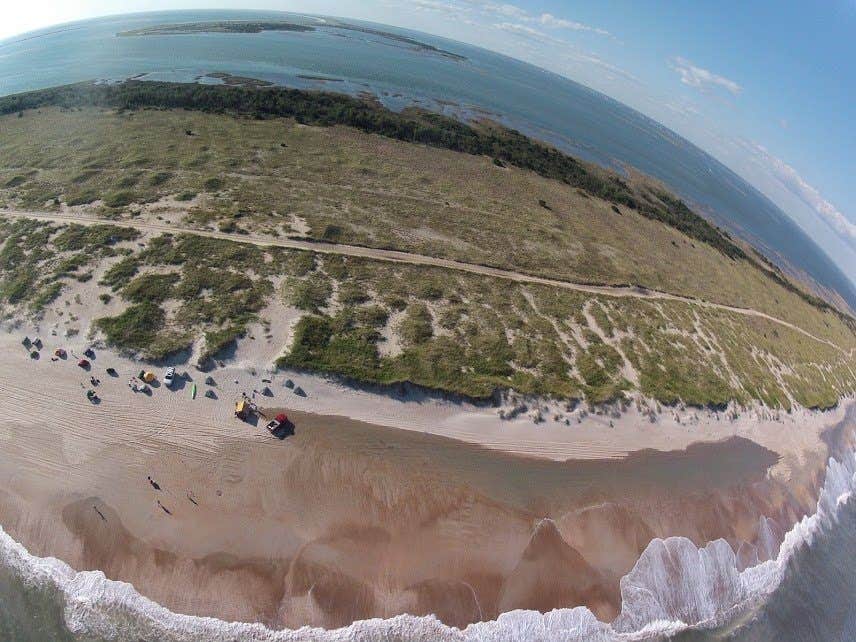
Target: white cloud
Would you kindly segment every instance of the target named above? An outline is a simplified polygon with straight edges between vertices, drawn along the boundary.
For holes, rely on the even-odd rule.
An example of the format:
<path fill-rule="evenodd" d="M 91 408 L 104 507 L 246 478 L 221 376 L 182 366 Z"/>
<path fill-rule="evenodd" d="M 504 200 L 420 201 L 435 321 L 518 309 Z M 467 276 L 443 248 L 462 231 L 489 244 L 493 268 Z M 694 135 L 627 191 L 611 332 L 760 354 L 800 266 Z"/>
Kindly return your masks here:
<path fill-rule="evenodd" d="M 492 25 L 497 29 L 525 37 L 552 42 L 558 42 L 557 40 L 546 34 L 538 30 L 523 24 L 506 22 L 503 22 Z"/>
<path fill-rule="evenodd" d="M 462 8 L 456 5 L 438 0 L 411 0 L 411 2 L 417 9 L 423 9 L 445 13 L 454 14 L 461 12 Z"/>
<path fill-rule="evenodd" d="M 830 202 L 823 197 L 818 190 L 803 179 L 795 169 L 779 158 L 773 155 L 764 147 L 756 143 L 748 143 L 747 146 L 758 161 L 771 171 L 776 180 L 787 190 L 798 198 L 815 212 L 854 249 L 856 249 L 856 225 L 852 222 Z"/>
<path fill-rule="evenodd" d="M 607 71 L 639 84 L 642 82 L 639 78 L 628 72 L 592 54 L 576 51 L 568 55 L 569 61 L 578 63 L 598 66 Z"/>
<path fill-rule="evenodd" d="M 486 5 L 486 8 L 498 14 L 503 16 L 525 20 L 528 19 L 528 11 L 514 5 L 506 4 L 501 4 L 499 5 Z"/>
<path fill-rule="evenodd" d="M 607 30 L 597 27 L 590 26 L 583 23 L 555 16 L 549 13 L 544 13 L 537 15 L 531 13 L 525 9 L 512 4 L 491 2 L 487 0 L 461 0 L 465 3 L 484 14 L 502 18 L 514 19 L 518 23 L 538 24 L 550 28 L 589 32 L 600 35 L 612 36 Z"/>
<path fill-rule="evenodd" d="M 549 13 L 543 13 L 536 20 L 541 24 L 548 27 L 560 29 L 568 29 L 576 31 L 586 31 L 595 33 L 601 35 L 610 36 L 611 34 L 606 30 L 600 28 L 594 27 L 578 22 L 556 17 Z"/>
<path fill-rule="evenodd" d="M 743 88 L 736 82 L 703 68 L 696 66 L 689 61 L 680 57 L 676 57 L 671 62 L 671 66 L 680 76 L 682 83 L 696 88 L 700 90 L 705 91 L 719 87 L 723 88 L 735 95 L 739 94 Z"/>

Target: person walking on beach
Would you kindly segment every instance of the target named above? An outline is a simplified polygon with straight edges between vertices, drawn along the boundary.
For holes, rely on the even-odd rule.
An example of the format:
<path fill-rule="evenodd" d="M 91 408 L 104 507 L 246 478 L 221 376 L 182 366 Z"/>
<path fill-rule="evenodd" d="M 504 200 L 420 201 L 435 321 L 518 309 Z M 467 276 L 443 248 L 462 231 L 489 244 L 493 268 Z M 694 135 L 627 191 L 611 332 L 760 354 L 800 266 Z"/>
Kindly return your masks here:
<path fill-rule="evenodd" d="M 160 491 L 162 489 L 161 488 L 158 483 L 154 481 L 151 477 L 152 476 L 148 476 L 147 479 L 150 484 L 156 491 Z"/>
<path fill-rule="evenodd" d="M 171 515 L 172 515 L 171 511 L 168 509 L 163 505 L 161 503 L 158 499 L 157 501 L 157 504 L 166 514 Z"/>

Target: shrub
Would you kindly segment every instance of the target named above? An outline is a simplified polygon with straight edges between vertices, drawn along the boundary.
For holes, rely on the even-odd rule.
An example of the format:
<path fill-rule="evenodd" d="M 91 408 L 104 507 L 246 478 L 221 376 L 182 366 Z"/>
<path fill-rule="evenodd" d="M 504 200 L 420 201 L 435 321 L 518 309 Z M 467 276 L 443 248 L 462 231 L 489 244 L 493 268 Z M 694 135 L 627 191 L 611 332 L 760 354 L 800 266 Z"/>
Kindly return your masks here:
<path fill-rule="evenodd" d="M 343 229 L 337 225 L 332 224 L 325 226 L 322 235 L 323 240 L 330 242 L 339 242 L 343 235 Z"/>
<path fill-rule="evenodd" d="M 382 302 L 390 309 L 396 312 L 403 311 L 407 306 L 407 300 L 401 296 L 395 295 L 389 295 L 382 298 Z"/>
<path fill-rule="evenodd" d="M 338 301 L 344 305 L 353 305 L 367 302 L 370 298 L 364 285 L 352 281 L 348 281 L 340 285 L 338 292 Z"/>
<path fill-rule="evenodd" d="M 115 245 L 117 242 L 133 240 L 139 237 L 139 232 L 132 228 L 109 225 L 93 225 L 87 226 L 72 224 L 62 230 L 53 240 L 53 244 L 59 251 L 94 250 L 100 250 L 105 246 Z"/>
<path fill-rule="evenodd" d="M 97 191 L 90 189 L 86 189 L 69 195 L 66 199 L 66 204 L 70 206 L 82 205 L 89 204 L 99 199 L 99 194 Z"/>
<path fill-rule="evenodd" d="M 129 256 L 112 266 L 105 274 L 99 284 L 105 285 L 111 287 L 115 292 L 137 274 L 139 268 L 138 261 L 135 257 Z"/>
<path fill-rule="evenodd" d="M 332 293 L 332 287 L 329 281 L 321 275 L 313 274 L 306 278 L 295 282 L 291 285 L 289 298 L 291 305 L 301 310 L 317 313 L 321 308 L 325 307 Z"/>
<path fill-rule="evenodd" d="M 104 199 L 104 204 L 109 207 L 123 207 L 132 203 L 136 200 L 136 196 L 132 191 L 122 190 L 107 195 Z"/>
<path fill-rule="evenodd" d="M 378 328 L 383 326 L 387 323 L 389 314 L 386 309 L 378 305 L 372 305 L 361 307 L 356 310 L 355 317 L 359 324 L 372 328 Z"/>
<path fill-rule="evenodd" d="M 31 306 L 34 311 L 39 311 L 54 301 L 58 298 L 64 286 L 61 282 L 53 282 L 40 290 L 39 292 L 33 300 Z"/>
<path fill-rule="evenodd" d="M 218 191 L 222 189 L 224 185 L 224 181 L 220 178 L 214 177 L 210 177 L 204 181 L 203 185 L 204 191 L 214 192 Z"/>
<path fill-rule="evenodd" d="M 128 307 L 122 314 L 115 317 L 104 317 L 96 320 L 95 324 L 105 335 L 109 344 L 117 347 L 138 350 L 146 350 L 155 339 L 159 331 L 163 328 L 165 317 L 163 310 L 156 304 L 152 302 L 145 302 Z"/>
<path fill-rule="evenodd" d="M 165 274 L 147 274 L 137 277 L 123 288 L 121 293 L 124 298 L 135 303 L 153 302 L 158 303 L 174 297 L 174 286 L 178 281 L 180 277 L 177 273 L 169 273 Z"/>
<path fill-rule="evenodd" d="M 425 304 L 416 303 L 408 306 L 405 316 L 400 323 L 398 328 L 398 332 L 405 344 L 413 346 L 421 344 L 425 342 L 433 336 L 432 315 Z"/>
<path fill-rule="evenodd" d="M 159 186 L 165 183 L 172 178 L 172 174 L 169 172 L 162 172 L 164 171 L 153 174 L 149 179 L 149 185 L 154 186 Z"/>
<path fill-rule="evenodd" d="M 204 361 L 215 356 L 235 342 L 236 340 L 244 335 L 244 331 L 243 327 L 235 325 L 231 325 L 224 328 L 210 331 L 205 333 L 205 349 L 200 358 L 200 361 Z"/>

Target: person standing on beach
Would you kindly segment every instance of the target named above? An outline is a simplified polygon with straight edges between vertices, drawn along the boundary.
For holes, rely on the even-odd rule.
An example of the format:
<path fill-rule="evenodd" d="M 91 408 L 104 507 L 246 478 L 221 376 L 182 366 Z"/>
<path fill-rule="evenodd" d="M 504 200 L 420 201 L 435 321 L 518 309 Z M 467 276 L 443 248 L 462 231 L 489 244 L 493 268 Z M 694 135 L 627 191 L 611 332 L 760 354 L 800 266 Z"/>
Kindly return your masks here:
<path fill-rule="evenodd" d="M 150 484 L 156 491 L 160 491 L 162 489 L 161 488 L 158 483 L 154 481 L 151 477 L 152 476 L 148 476 L 147 479 Z"/>

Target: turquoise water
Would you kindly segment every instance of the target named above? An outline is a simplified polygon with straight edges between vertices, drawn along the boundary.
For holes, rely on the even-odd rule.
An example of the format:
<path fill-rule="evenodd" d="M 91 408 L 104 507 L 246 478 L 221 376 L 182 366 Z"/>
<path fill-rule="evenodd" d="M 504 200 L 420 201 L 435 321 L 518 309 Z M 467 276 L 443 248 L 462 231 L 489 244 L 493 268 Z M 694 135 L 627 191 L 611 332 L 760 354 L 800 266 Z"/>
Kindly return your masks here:
<path fill-rule="evenodd" d="M 383 27 L 467 57 L 461 62 L 378 36 L 332 28 L 312 18 L 272 12 L 188 11 L 112 17 L 57 27 L 0 42 L 0 95 L 87 79 L 121 79 L 144 73 L 148 79 L 190 81 L 215 70 L 264 79 L 283 85 L 351 92 L 372 91 L 393 109 L 416 102 L 435 109 L 470 117 L 485 109 L 494 117 L 579 156 L 613 167 L 629 164 L 663 181 L 720 225 L 752 241 L 774 260 L 782 259 L 839 293 L 856 309 L 856 289 L 828 257 L 780 209 L 726 167 L 678 135 L 632 109 L 576 83 L 527 64 L 477 48 L 436 37 Z M 257 34 L 207 34 L 116 37 L 117 32 L 156 24 L 224 19 L 284 19 L 301 20 L 318 27 L 314 32 L 265 32 Z M 346 82 L 326 83 L 299 78 L 300 74 L 331 76 Z"/>

